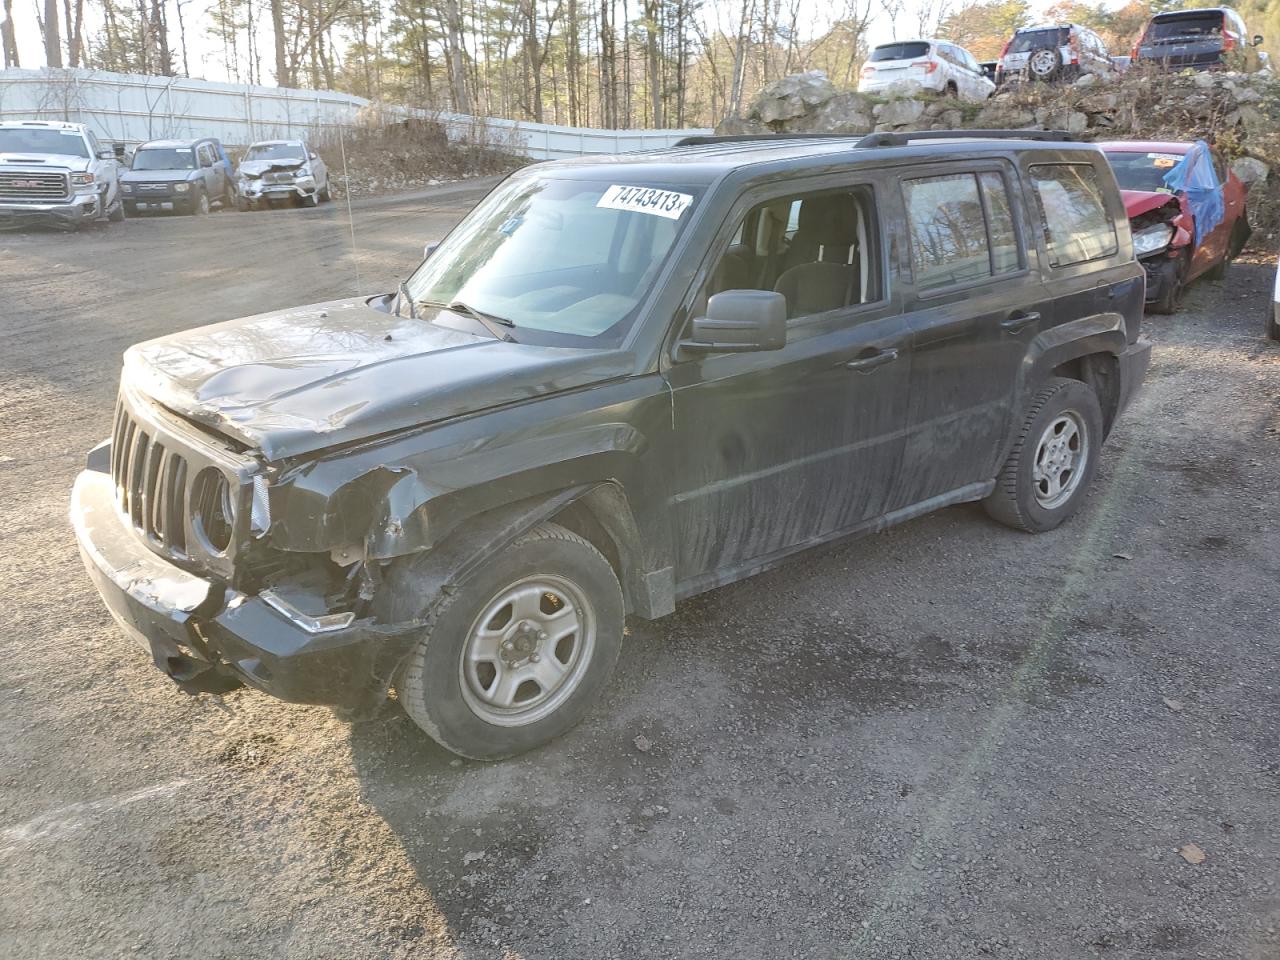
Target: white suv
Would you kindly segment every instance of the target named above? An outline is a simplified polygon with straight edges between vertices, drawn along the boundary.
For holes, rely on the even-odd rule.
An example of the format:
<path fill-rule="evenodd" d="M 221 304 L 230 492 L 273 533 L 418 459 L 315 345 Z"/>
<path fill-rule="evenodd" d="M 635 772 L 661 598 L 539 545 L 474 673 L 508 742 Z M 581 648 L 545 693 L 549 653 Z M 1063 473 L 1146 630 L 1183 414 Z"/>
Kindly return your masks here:
<path fill-rule="evenodd" d="M 861 72 L 858 90 L 864 93 L 880 93 L 899 83 L 909 90 L 914 84 L 924 90 L 957 96 L 969 100 L 983 100 L 990 96 L 995 88 L 971 53 L 958 45 L 942 40 L 907 40 L 882 44 L 874 48 Z"/>
<path fill-rule="evenodd" d="M 101 147 L 93 133 L 83 124 L 54 121 L 0 121 L 0 224 L 19 222 L 43 222 L 73 230 L 84 222 L 106 217 L 113 221 L 124 220 L 124 211 L 119 184 L 119 165 L 112 149 Z"/>
<path fill-rule="evenodd" d="M 1030 27 L 1017 30 L 1004 47 L 996 67 L 996 84 L 1015 79 L 1027 79 L 1043 81 L 1073 80 L 1083 73 L 1110 73 L 1116 69 L 1103 40 L 1096 32 L 1078 24 L 1065 23 Z"/>

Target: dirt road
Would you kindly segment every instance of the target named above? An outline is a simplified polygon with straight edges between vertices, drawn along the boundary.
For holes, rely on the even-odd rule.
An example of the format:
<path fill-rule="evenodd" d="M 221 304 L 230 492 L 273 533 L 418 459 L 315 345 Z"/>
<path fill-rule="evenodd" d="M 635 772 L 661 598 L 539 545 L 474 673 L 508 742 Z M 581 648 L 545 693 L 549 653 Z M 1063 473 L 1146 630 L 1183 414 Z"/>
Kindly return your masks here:
<path fill-rule="evenodd" d="M 571 736 L 530 756 L 494 766 L 454 760 L 420 735 L 401 712 L 351 727 L 322 709 L 288 706 L 250 692 L 195 700 L 178 693 L 113 626 L 82 571 L 64 514 L 82 454 L 109 430 L 120 353 L 130 342 L 207 322 L 350 293 L 385 288 L 480 195 L 473 184 L 357 207 L 353 240 L 342 209 L 144 220 L 76 235 L 0 234 L 0 957 L 27 958 L 611 958 L 1195 958 L 1271 960 L 1280 955 L 1280 600 L 1280 347 L 1259 338 L 1270 275 L 1263 266 L 1236 264 L 1226 285 L 1201 284 L 1181 317 L 1150 321 L 1157 352 L 1146 390 L 1112 439 L 1085 512 L 1056 533 L 1032 538 L 991 524 L 977 508 L 954 508 L 701 597 L 658 624 L 635 622 L 608 698 Z M 1207 855 L 1195 866 L 1176 851 L 1191 842 Z"/>

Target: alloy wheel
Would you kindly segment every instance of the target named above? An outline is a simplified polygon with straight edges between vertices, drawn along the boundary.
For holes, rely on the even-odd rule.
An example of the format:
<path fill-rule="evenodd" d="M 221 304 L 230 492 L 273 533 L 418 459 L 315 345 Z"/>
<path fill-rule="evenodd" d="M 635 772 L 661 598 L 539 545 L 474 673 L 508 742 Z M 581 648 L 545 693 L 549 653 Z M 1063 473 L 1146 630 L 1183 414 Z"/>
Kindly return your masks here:
<path fill-rule="evenodd" d="M 1048 510 L 1055 509 L 1069 500 L 1075 493 L 1084 474 L 1089 450 L 1086 422 L 1075 410 L 1067 410 L 1055 417 L 1042 434 L 1037 444 L 1032 474 L 1036 500 L 1041 507 Z"/>

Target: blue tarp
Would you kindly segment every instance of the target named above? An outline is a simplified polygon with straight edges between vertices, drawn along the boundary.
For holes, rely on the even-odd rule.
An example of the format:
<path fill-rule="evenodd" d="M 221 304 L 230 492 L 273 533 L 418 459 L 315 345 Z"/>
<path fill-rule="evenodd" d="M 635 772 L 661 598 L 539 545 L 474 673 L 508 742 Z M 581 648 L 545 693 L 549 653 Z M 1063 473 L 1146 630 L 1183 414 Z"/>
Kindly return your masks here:
<path fill-rule="evenodd" d="M 1203 140 L 1197 140 L 1180 161 L 1164 175 L 1163 182 L 1171 191 L 1185 193 L 1194 220 L 1195 234 L 1194 240 L 1197 248 L 1205 236 L 1221 223 L 1224 217 L 1223 185 L 1219 181 L 1213 165 L 1209 147 Z"/>

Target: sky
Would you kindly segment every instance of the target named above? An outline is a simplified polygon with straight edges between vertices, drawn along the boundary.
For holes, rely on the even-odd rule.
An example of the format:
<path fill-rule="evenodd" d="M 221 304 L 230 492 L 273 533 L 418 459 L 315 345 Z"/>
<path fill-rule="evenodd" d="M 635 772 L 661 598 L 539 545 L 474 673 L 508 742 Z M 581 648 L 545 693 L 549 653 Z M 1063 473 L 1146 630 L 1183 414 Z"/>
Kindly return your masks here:
<path fill-rule="evenodd" d="M 221 56 L 221 46 L 206 33 L 209 22 L 207 11 L 197 14 L 191 7 L 184 4 L 192 76 L 215 81 L 229 81 Z M 41 67 L 46 63 L 42 41 L 37 24 L 36 13 L 40 0 L 14 0 L 14 15 L 20 58 L 24 68 Z M 880 16 L 871 23 L 869 40 L 873 45 L 894 39 L 892 25 L 887 17 Z M 815 11 L 813 19 L 807 26 L 806 34 L 819 35 L 827 27 L 817 10 L 823 4 L 813 3 L 808 10 Z M 915 20 L 915 2 L 907 0 L 899 20 L 903 30 L 910 32 L 909 24 Z M 96 9 L 86 9 L 85 33 L 90 34 L 100 28 L 100 18 L 95 17 Z M 1032 0 L 1033 11 L 1042 11 L 1052 5 L 1053 0 Z M 264 30 L 258 37 L 261 50 L 270 50 L 269 32 Z M 1122 6 L 1125 0 L 1108 0 L 1108 7 Z M 176 17 L 171 17 L 171 22 L 176 23 Z"/>

